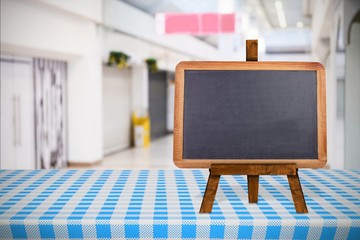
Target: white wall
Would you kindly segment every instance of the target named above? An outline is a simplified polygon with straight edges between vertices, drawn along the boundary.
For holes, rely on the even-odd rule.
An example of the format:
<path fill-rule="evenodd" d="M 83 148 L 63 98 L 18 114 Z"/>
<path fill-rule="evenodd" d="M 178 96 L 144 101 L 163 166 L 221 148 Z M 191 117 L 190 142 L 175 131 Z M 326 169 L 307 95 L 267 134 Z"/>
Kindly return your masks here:
<path fill-rule="evenodd" d="M 68 130 L 69 158 L 70 162 L 95 162 L 103 157 L 102 140 L 102 102 L 101 59 L 101 33 L 95 23 L 84 18 L 36 1 L 3 0 L 1 4 L 1 51 L 14 53 L 22 55 L 38 56 L 64 60 L 68 60 Z"/>
<path fill-rule="evenodd" d="M 303 61 L 313 61 L 313 59 L 310 53 L 300 53 L 298 54 L 266 54 L 263 56 L 261 56 L 261 61 L 296 61 L 294 62 Z"/>
<path fill-rule="evenodd" d="M 266 42 L 266 51 L 269 52 L 309 52 L 311 43 L 311 30 L 308 28 L 288 28 L 284 29 L 279 29 L 268 31 L 264 33 L 264 38 Z"/>
<path fill-rule="evenodd" d="M 74 15 L 34 1 L 4 0 L 1 4 L 1 50 L 15 52 L 22 54 L 47 57 L 66 59 L 73 57 L 81 56 L 87 52 L 89 47 L 88 39 L 94 35 L 95 27 L 93 23 Z"/>

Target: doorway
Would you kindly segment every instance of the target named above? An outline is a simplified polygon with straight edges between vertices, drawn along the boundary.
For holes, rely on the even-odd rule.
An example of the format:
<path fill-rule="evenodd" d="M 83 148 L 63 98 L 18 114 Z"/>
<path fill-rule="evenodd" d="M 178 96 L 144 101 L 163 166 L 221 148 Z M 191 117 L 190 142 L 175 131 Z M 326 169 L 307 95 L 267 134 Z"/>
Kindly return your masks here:
<path fill-rule="evenodd" d="M 154 73 L 149 71 L 149 107 L 151 126 L 151 140 L 154 140 L 167 134 L 167 72 L 161 70 Z"/>

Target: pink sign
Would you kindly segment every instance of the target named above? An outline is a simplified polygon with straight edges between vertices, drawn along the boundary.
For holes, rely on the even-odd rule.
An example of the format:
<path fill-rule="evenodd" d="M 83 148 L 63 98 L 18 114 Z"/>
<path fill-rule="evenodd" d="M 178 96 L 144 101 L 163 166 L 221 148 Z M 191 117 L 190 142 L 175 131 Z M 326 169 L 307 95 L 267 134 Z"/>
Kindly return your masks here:
<path fill-rule="evenodd" d="M 225 33 L 231 33 L 235 32 L 235 14 L 223 14 L 213 13 L 195 14 L 173 13 L 160 13 L 156 15 L 156 20 L 158 32 L 164 34 L 182 34 L 203 35 L 207 35 Z"/>

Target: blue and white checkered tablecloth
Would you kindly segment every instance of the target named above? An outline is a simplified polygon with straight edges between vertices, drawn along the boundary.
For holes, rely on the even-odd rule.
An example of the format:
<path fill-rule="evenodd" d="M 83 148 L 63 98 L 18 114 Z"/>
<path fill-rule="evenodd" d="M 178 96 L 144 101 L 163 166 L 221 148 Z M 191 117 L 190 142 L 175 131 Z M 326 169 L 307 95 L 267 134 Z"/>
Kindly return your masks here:
<path fill-rule="evenodd" d="M 293 239 L 360 239 L 360 171 L 326 170 L 300 170 L 299 173 L 309 212 L 308 214 L 299 214 L 295 212 L 286 176 L 260 176 L 259 200 L 258 204 L 248 204 L 246 176 L 222 176 L 213 209 L 212 214 L 198 214 L 208 176 L 208 170 L 125 170 L 121 171 L 105 170 L 61 170 L 7 171 L 1 170 L 0 175 L 0 239 L 16 238 L 43 239 L 49 238 L 78 239 L 138 238 L 175 239 L 185 238 L 190 239 L 198 238 L 209 239 Z"/>

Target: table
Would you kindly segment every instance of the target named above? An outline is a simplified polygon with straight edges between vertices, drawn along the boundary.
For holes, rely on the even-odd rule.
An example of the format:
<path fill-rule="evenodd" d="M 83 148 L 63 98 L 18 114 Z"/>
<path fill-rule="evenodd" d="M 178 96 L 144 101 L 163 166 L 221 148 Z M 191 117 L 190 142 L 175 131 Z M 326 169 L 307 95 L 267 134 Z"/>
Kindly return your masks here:
<path fill-rule="evenodd" d="M 258 204 L 249 204 L 247 198 L 246 176 L 222 176 L 213 209 L 211 214 L 198 214 L 209 171 L 203 170 L 124 170 L 120 171 L 108 170 L 0 170 L 0 239 L 19 238 L 62 238 L 66 239 L 87 238 L 147 238 L 164 239 L 168 238 L 239 239 L 267 239 L 271 238 L 280 239 L 304 238 L 313 239 L 360 239 L 360 170 L 299 170 L 300 177 L 309 211 L 309 214 L 299 214 L 295 212 L 286 176 L 260 176 L 259 199 Z"/>

